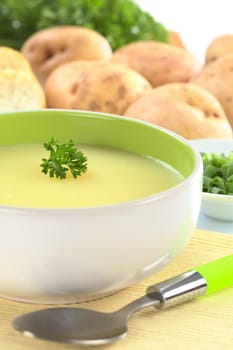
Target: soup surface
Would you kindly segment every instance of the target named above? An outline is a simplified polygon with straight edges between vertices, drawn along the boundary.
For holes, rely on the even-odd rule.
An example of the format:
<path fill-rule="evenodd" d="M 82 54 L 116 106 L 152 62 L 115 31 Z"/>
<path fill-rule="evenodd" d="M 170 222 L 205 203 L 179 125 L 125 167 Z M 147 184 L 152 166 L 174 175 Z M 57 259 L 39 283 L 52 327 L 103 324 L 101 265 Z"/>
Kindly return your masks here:
<path fill-rule="evenodd" d="M 67 173 L 67 178 L 62 180 L 55 178 L 51 178 L 41 172 L 40 164 L 43 157 L 48 158 L 49 154 L 42 145 L 36 144 L 29 145 L 20 145 L 0 147 L 1 170 L 0 181 L 0 205 L 21 206 L 21 207 L 66 208 L 98 206 L 118 203 L 145 197 L 167 189 L 177 184 L 183 180 L 183 176 L 172 168 L 157 160 L 129 152 L 110 148 L 92 146 L 80 145 L 79 149 L 84 153 L 88 160 L 88 168 L 86 172 L 76 179 Z"/>

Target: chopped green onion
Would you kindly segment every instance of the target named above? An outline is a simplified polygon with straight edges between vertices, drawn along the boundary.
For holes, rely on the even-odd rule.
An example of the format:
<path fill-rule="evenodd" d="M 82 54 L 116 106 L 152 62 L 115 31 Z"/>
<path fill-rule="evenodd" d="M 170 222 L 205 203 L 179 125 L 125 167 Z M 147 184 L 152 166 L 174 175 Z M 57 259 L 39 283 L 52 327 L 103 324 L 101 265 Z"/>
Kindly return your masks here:
<path fill-rule="evenodd" d="M 202 188 L 203 192 L 218 194 L 233 195 L 233 150 L 227 155 L 222 153 L 220 154 L 212 153 L 200 152 L 202 158 L 204 170 L 203 179 L 203 186 Z"/>

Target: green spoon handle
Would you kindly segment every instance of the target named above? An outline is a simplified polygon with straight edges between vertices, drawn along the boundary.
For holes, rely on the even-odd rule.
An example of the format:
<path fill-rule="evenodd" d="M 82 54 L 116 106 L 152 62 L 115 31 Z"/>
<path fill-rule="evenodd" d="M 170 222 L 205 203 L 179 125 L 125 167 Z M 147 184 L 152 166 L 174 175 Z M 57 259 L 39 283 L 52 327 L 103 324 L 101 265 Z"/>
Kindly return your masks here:
<path fill-rule="evenodd" d="M 206 281 L 207 285 L 207 289 L 206 293 L 210 294 L 221 289 L 233 286 L 233 254 L 232 254 L 230 255 L 229 255 L 194 268 Z"/>
<path fill-rule="evenodd" d="M 148 287 L 146 293 L 149 297 L 161 301 L 156 307 L 163 308 L 167 308 L 196 298 L 204 294 L 209 294 L 211 293 L 227 287 L 233 286 L 233 254 L 199 266 L 191 270 L 185 272 L 179 275 Z"/>

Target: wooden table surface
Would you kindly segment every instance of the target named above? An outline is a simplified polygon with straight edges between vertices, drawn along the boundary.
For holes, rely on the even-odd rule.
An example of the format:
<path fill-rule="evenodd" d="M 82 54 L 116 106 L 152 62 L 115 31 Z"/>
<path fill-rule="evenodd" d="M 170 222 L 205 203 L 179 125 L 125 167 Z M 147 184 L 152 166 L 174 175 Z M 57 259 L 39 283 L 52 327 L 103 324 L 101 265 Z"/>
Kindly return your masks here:
<path fill-rule="evenodd" d="M 97 349 L 124 350 L 204 350 L 233 350 L 233 287 L 208 296 L 204 296 L 196 300 L 166 310 L 160 311 L 152 307 L 139 311 L 129 321 L 128 326 L 129 330 L 126 338 L 110 345 L 97 347 Z M 84 307 L 107 312 L 115 310 L 137 297 L 142 296 L 149 285 L 173 276 L 195 266 L 231 253 L 233 252 L 233 236 L 225 234 L 197 230 L 185 250 L 171 263 L 161 271 L 128 288 L 120 291 L 114 295 L 95 301 L 79 304 Z M 82 347 L 75 345 L 58 343 L 35 339 L 23 336 L 12 328 L 11 322 L 14 318 L 22 313 L 32 311 L 43 308 L 43 305 L 31 305 L 8 300 L 0 299 L 0 350 L 33 350 L 90 349 L 90 347 Z"/>

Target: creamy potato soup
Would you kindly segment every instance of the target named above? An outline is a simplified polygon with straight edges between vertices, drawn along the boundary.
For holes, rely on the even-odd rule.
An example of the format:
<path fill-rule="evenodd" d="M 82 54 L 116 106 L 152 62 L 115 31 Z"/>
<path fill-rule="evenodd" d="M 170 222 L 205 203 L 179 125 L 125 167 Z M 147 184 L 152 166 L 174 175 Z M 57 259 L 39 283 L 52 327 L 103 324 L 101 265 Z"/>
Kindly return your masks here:
<path fill-rule="evenodd" d="M 35 144 L 28 145 L 20 145 L 0 147 L 1 172 L 0 179 L 0 205 L 5 205 L 26 207 L 61 208 L 87 207 L 114 204 L 142 198 L 165 190 L 177 184 L 183 180 L 183 176 L 179 173 L 169 166 L 155 159 L 146 157 L 133 153 L 112 148 L 80 145 L 79 149 L 84 153 L 88 160 L 88 168 L 86 172 L 75 179 L 68 173 L 66 179 L 61 180 L 57 178 L 52 178 L 42 173 L 40 165 L 43 157 L 48 158 L 48 152 L 44 149 L 43 145 Z"/>

